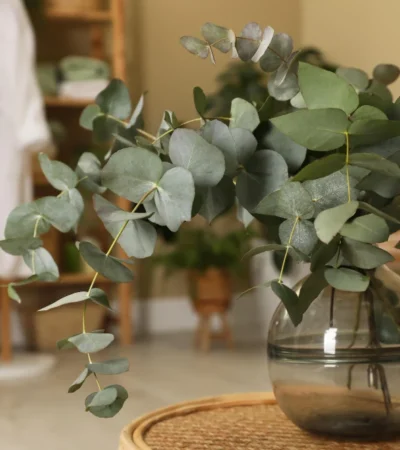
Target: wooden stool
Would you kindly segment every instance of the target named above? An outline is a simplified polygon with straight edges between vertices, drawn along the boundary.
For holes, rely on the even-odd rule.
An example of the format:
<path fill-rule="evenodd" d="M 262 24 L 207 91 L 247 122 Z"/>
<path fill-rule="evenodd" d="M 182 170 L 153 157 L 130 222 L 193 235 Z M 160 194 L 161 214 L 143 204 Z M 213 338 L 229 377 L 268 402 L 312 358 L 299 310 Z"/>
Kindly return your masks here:
<path fill-rule="evenodd" d="M 199 322 L 195 338 L 195 346 L 205 352 L 209 351 L 211 342 L 213 340 L 223 340 L 229 348 L 233 348 L 233 341 L 231 328 L 227 317 L 228 307 L 230 302 L 229 299 L 223 302 L 220 300 L 215 301 L 211 300 L 203 300 L 195 301 L 195 308 L 199 316 Z M 221 331 L 213 334 L 211 327 L 211 320 L 214 315 L 218 316 L 221 324 Z"/>

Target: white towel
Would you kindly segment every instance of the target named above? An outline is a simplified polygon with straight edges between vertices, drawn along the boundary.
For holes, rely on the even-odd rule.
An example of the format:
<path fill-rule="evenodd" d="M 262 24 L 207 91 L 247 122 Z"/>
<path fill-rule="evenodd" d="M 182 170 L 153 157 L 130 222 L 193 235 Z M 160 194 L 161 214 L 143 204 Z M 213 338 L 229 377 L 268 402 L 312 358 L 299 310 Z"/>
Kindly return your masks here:
<path fill-rule="evenodd" d="M 45 118 L 43 102 L 37 83 L 35 75 L 35 44 L 33 31 L 25 9 L 21 0 L 0 0 L 0 150 L 1 154 L 0 175 L 0 232 L 2 237 L 8 214 L 18 205 L 32 200 L 32 183 L 30 167 L 30 155 L 27 151 L 36 151 L 45 146 L 49 146 L 51 139 Z M 19 259 L 0 251 L 0 277 L 7 277 L 24 276 L 30 272 Z"/>
<path fill-rule="evenodd" d="M 59 91 L 59 95 L 62 96 L 77 99 L 83 99 L 94 100 L 100 92 L 104 90 L 108 85 L 110 81 L 101 79 L 102 80 L 94 80 L 72 81 L 65 81 L 60 84 Z"/>

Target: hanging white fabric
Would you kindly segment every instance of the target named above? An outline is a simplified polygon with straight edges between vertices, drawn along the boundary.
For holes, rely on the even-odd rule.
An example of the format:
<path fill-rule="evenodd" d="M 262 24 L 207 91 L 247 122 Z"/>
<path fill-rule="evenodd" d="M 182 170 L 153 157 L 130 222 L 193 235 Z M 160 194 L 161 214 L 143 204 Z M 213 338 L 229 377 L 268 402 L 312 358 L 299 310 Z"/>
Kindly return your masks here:
<path fill-rule="evenodd" d="M 35 43 L 33 30 L 28 16 L 21 0 L 0 0 L 0 153 L 1 157 L 0 168 L 0 232 L 2 237 L 8 214 L 18 205 L 32 200 L 33 191 L 30 166 L 31 152 L 49 145 L 51 139 L 44 112 L 43 101 L 37 82 L 35 72 Z M 15 258 L 0 251 L 0 278 L 23 276 L 29 272 L 19 258 Z"/>

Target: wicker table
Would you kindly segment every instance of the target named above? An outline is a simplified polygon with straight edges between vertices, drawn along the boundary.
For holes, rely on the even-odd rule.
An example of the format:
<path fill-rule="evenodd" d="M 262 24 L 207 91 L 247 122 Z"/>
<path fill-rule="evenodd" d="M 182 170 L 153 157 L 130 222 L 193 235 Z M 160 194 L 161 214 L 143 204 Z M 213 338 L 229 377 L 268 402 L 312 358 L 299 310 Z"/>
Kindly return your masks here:
<path fill-rule="evenodd" d="M 317 450 L 321 449 L 338 450 L 400 450 L 400 441 L 385 443 L 366 443 L 339 441 L 309 434 L 297 428 L 286 418 L 277 405 L 272 394 L 241 394 L 212 398 L 180 404 L 149 414 L 137 420 L 123 430 L 120 441 L 120 450 Z"/>

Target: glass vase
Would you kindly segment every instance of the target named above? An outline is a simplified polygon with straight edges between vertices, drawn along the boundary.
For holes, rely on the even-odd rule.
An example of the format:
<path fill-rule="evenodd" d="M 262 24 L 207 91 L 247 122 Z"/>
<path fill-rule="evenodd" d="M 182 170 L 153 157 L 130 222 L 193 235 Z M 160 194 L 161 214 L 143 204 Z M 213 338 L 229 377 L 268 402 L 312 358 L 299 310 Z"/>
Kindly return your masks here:
<path fill-rule="evenodd" d="M 283 305 L 278 307 L 272 319 L 268 341 L 269 371 L 278 405 L 293 423 L 308 431 L 345 437 L 371 439 L 386 439 L 400 436 L 400 332 L 395 320 L 396 307 L 399 303 L 400 277 L 385 266 L 372 274 L 370 287 L 363 293 L 347 292 L 326 288 L 312 304 L 297 327 L 293 325 Z"/>

